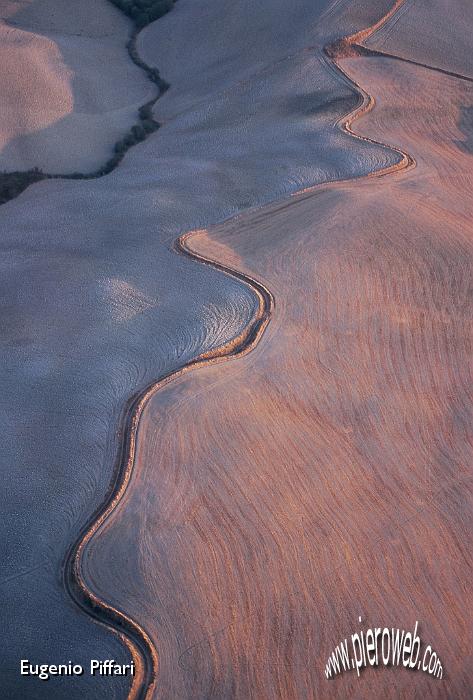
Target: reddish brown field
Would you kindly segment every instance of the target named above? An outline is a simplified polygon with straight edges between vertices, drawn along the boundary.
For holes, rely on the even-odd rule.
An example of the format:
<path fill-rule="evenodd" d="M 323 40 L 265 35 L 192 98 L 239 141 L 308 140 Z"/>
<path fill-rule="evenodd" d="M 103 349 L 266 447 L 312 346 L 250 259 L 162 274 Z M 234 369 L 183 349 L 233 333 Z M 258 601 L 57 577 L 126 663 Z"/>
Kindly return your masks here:
<path fill-rule="evenodd" d="M 197 253 L 255 277 L 271 290 L 277 302 L 269 326 L 255 350 L 245 357 L 189 371 L 157 391 L 141 417 L 133 477 L 127 495 L 88 550 L 83 569 L 92 589 L 140 622 L 153 640 L 159 657 L 156 698 L 470 698 L 472 693 L 471 582 L 472 455 L 471 290 L 473 251 L 473 150 L 461 116 L 473 108 L 472 83 L 392 59 L 372 57 L 342 60 L 343 69 L 374 96 L 377 108 L 352 126 L 357 133 L 400 148 L 414 159 L 415 165 L 379 176 L 321 186 L 284 202 L 246 213 L 213 229 L 195 233 L 188 242 Z M 430 643 L 443 662 L 443 680 L 401 668 L 378 668 L 344 673 L 329 683 L 323 674 L 327 658 L 337 643 L 361 628 L 390 626 L 412 630 L 417 619 L 424 647 Z M 121 576 L 124 561 L 135 576 Z"/>

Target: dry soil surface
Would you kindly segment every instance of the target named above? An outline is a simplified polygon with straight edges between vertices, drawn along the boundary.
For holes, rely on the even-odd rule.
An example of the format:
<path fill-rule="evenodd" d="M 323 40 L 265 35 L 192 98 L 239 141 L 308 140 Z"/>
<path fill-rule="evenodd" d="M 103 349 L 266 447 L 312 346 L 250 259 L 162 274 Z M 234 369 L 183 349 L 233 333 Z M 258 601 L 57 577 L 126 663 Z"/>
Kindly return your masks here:
<path fill-rule="evenodd" d="M 16 171 L 37 167 L 49 173 L 94 172 L 111 157 L 114 145 L 136 121 L 139 106 L 156 95 L 156 86 L 150 83 L 142 71 L 130 61 L 126 47 L 132 26 L 130 21 L 107 0 L 19 0 L 0 0 L 0 92 L 2 99 L 0 118 L 0 171 Z"/>
<path fill-rule="evenodd" d="M 259 278 L 277 298 L 273 319 L 256 350 L 243 358 L 190 372 L 157 393 L 142 415 L 136 465 L 126 498 L 86 552 L 82 568 L 92 591 L 136 619 L 151 635 L 159 654 L 157 697 L 192 698 L 414 697 L 467 697 L 471 686 L 468 553 L 464 543 L 471 514 L 471 377 L 469 373 L 471 304 L 471 131 L 465 118 L 472 103 L 471 83 L 401 61 L 373 58 L 346 60 L 342 66 L 378 101 L 374 112 L 352 126 L 368 138 L 356 139 L 339 128 L 344 116 L 362 102 L 358 91 L 323 55 L 325 43 L 372 24 L 390 9 L 390 1 L 312 2 L 179 0 L 172 12 L 141 33 L 139 50 L 173 85 L 154 110 L 164 127 L 128 153 L 114 173 L 95 181 L 46 181 L 33 186 L 0 210 L 2 232 L 3 372 L 0 382 L 5 487 L 0 496 L 4 533 L 2 560 L 3 635 L 2 691 L 9 700 L 126 697 L 127 683 L 87 678 L 18 683 L 18 659 L 55 660 L 128 657 L 128 652 L 111 631 L 98 625 L 76 608 L 64 590 L 61 572 L 66 551 L 107 491 L 121 440 L 121 416 L 128 398 L 152 382 L 236 337 L 253 317 L 258 302 L 251 288 L 230 276 L 173 252 L 175 237 L 192 229 L 208 229 L 188 241 L 201 253 Z M 337 643 L 359 627 L 358 616 L 366 623 L 410 627 L 418 618 L 423 639 L 438 651 L 448 678 L 443 683 L 402 669 L 365 671 L 362 681 L 349 672 L 330 684 L 322 677 L 326 658 Z M 400 163 L 400 152 L 372 142 L 373 138 L 412 153 L 418 167 L 382 177 L 363 177 Z M 250 212 L 214 227 L 247 208 Z"/>
<path fill-rule="evenodd" d="M 304 27 L 311 23 L 313 39 L 292 53 L 284 46 L 279 60 L 272 57 L 262 76 L 259 67 L 252 79 L 235 88 L 235 103 L 219 99 L 190 107 L 188 115 L 178 115 L 142 144 L 130 150 L 118 168 L 110 175 L 93 181 L 43 181 L 0 209 L 3 257 L 1 278 L 3 306 L 2 362 L 5 369 L 0 386 L 5 484 L 0 500 L 4 534 L 2 557 L 3 634 L 9 643 L 3 651 L 2 690 L 5 698 L 81 698 L 124 697 L 127 681 L 92 678 L 58 678 L 47 683 L 24 677 L 18 685 L 19 659 L 89 662 L 90 658 L 125 658 L 129 652 L 111 631 L 100 627 L 75 607 L 64 589 L 61 572 L 67 550 L 107 492 L 123 435 L 120 431 L 123 409 L 129 398 L 152 382 L 238 335 L 253 316 L 258 302 L 250 287 L 220 272 L 176 254 L 170 247 L 179 233 L 216 223 L 248 207 L 264 204 L 318 182 L 365 173 L 397 162 L 399 154 L 342 133 L 337 122 L 359 99 L 355 89 L 324 60 L 319 23 L 327 4 L 307 0 Z M 327 32 L 345 33 L 369 24 L 381 14 L 379 3 L 362 4 L 352 13 L 343 7 L 339 16 L 330 14 Z M 268 37 L 282 21 L 269 0 L 249 8 L 256 22 L 264 16 Z M 244 57 L 254 38 L 241 33 L 235 21 L 235 45 L 226 44 L 226 50 Z M 120 578 L 131 581 L 136 578 L 135 547 L 120 562 Z M 181 34 L 174 35 L 184 55 L 188 32 L 183 21 Z M 203 54 L 215 43 L 211 25 Z M 160 20 L 149 29 L 161 37 Z M 80 137 L 84 151 L 91 146 L 89 138 Z M 204 3 L 208 13 L 216 11 L 216 3 Z M 94 67 L 98 75 L 104 70 L 103 62 Z"/>
<path fill-rule="evenodd" d="M 261 280 L 274 293 L 276 305 L 269 328 L 255 351 L 235 362 L 193 370 L 157 392 L 142 417 L 133 479 L 127 496 L 91 546 L 84 564 L 90 585 L 141 622 L 154 639 L 160 661 L 156 698 L 470 698 L 472 683 L 471 552 L 467 544 L 472 522 L 473 406 L 471 352 L 473 230 L 471 134 L 463 117 L 473 106 L 473 87 L 470 82 L 401 61 L 375 57 L 342 61 L 342 68 L 375 97 L 376 109 L 352 127 L 363 136 L 396 145 L 414 157 L 416 166 L 386 175 L 319 187 L 268 207 L 259 208 L 187 239 L 192 249 Z M 444 680 L 401 668 L 364 670 L 361 680 L 351 671 L 328 683 L 324 676 L 325 662 L 337 643 L 358 629 L 373 626 L 412 629 L 418 619 L 424 647 L 430 643 L 443 662 Z M 120 563 L 133 550 L 133 576 L 118 578 Z M 450 11 L 443 3 L 443 22 Z M 225 99 L 235 99 L 225 87 Z"/>

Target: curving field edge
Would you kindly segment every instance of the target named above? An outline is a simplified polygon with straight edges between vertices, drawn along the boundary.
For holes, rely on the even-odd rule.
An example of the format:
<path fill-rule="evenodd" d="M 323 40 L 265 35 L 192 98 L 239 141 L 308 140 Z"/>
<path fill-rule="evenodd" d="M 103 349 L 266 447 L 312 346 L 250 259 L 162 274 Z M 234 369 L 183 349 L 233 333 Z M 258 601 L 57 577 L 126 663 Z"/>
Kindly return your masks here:
<path fill-rule="evenodd" d="M 249 286 L 258 298 L 258 308 L 251 321 L 240 334 L 225 344 L 200 355 L 177 370 L 163 376 L 132 397 L 123 408 L 120 424 L 122 437 L 111 482 L 104 501 L 91 516 L 68 551 L 63 565 L 63 578 L 65 587 L 74 602 L 97 622 L 114 631 L 128 648 L 135 664 L 135 673 L 127 700 L 151 700 L 155 690 L 159 668 L 158 651 L 144 628 L 124 613 L 100 598 L 86 586 L 82 573 L 82 559 L 86 547 L 110 517 L 124 497 L 131 480 L 135 458 L 140 419 L 147 404 L 158 391 L 176 378 L 193 369 L 247 355 L 256 347 L 268 326 L 275 304 L 274 296 L 263 284 L 248 275 L 205 257 L 192 250 L 189 239 L 199 231 L 191 231 L 177 238 L 172 247 L 176 252 L 202 264 L 209 265 Z M 372 110 L 375 105 L 374 98 L 352 79 L 339 64 L 338 59 L 359 55 L 357 48 L 399 10 L 406 0 L 396 0 L 388 13 L 370 27 L 326 46 L 324 50 L 327 65 L 337 70 L 359 94 L 360 100 L 358 106 L 338 122 L 339 127 L 351 136 L 389 149 L 399 154 L 400 160 L 393 165 L 350 180 L 380 177 L 414 167 L 416 162 L 409 154 L 396 147 L 358 135 L 352 129 L 353 122 Z M 348 180 L 339 180 L 334 182 L 317 184 L 296 192 L 291 196 L 299 196 L 324 188 L 342 184 Z"/>
<path fill-rule="evenodd" d="M 240 334 L 225 344 L 200 355 L 179 369 L 161 377 L 129 400 L 124 409 L 121 421 L 122 440 L 114 471 L 114 475 L 105 500 L 83 527 L 78 537 L 67 553 L 63 569 L 63 576 L 65 588 L 76 604 L 98 622 L 114 630 L 128 647 L 135 663 L 135 674 L 128 700 L 150 699 L 154 691 L 158 669 L 158 656 L 156 648 L 143 627 L 110 604 L 97 597 L 86 585 L 81 572 L 81 562 L 85 547 L 107 520 L 123 498 L 129 485 L 133 469 L 140 418 L 148 402 L 163 386 L 192 369 L 246 355 L 256 346 L 268 325 L 275 301 L 272 294 L 265 286 L 250 277 L 191 251 L 186 242 L 194 232 L 190 232 L 178 238 L 174 245 L 176 252 L 213 267 L 249 286 L 258 298 L 258 308 L 251 321 Z"/>

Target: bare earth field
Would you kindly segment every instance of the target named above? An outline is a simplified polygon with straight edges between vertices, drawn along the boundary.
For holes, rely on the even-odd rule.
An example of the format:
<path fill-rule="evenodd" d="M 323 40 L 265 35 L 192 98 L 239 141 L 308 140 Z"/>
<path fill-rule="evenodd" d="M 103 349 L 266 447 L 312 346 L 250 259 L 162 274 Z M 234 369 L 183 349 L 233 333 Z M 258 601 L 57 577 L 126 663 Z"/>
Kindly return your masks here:
<path fill-rule="evenodd" d="M 427 698 L 469 698 L 471 689 L 471 553 L 464 538 L 472 531 L 472 435 L 471 310 L 472 239 L 472 156 L 464 148 L 458 121 L 464 107 L 473 101 L 471 84 L 388 59 L 344 60 L 343 68 L 374 95 L 377 109 L 353 128 L 364 135 L 401 146 L 415 158 L 417 167 L 382 177 L 329 186 L 238 217 L 221 226 L 192 236 L 188 243 L 198 253 L 259 278 L 275 294 L 276 306 L 269 328 L 254 353 L 234 362 L 195 370 L 158 391 L 142 417 L 135 470 L 129 494 L 95 542 L 86 562 L 90 584 L 104 596 L 131 601 L 126 610 L 145 624 L 159 651 L 158 697 L 193 698 Z M 423 638 L 432 643 L 447 668 L 444 681 L 400 669 L 365 671 L 360 681 L 353 672 L 328 683 L 322 671 L 332 647 L 357 629 L 359 615 L 367 625 L 412 628 L 419 619 Z M 118 579 L 117 563 L 136 549 L 134 579 Z"/>
<path fill-rule="evenodd" d="M 112 632 L 95 624 L 75 606 L 64 587 L 63 566 L 68 550 L 108 492 L 122 439 L 123 412 L 130 398 L 154 381 L 239 335 L 256 312 L 257 298 L 247 285 L 175 253 L 170 244 L 184 231 L 219 222 L 245 207 L 274 200 L 281 193 L 289 194 L 318 180 L 362 173 L 397 162 L 398 155 L 382 147 L 354 140 L 341 132 L 335 122 L 358 101 L 354 89 L 325 62 L 319 49 L 315 59 L 307 52 L 305 67 L 320 66 L 316 87 L 309 80 L 297 90 L 302 67 L 298 56 L 289 64 L 276 62 L 263 84 L 273 81 L 275 91 L 289 85 L 297 95 L 279 114 L 274 106 L 261 137 L 267 101 L 261 99 L 258 112 L 236 138 L 231 127 L 215 130 L 204 109 L 194 125 L 171 121 L 145 142 L 130 150 L 118 169 L 106 177 L 91 181 L 43 181 L 1 207 L 3 328 L 0 409 L 4 426 L 3 459 L 7 481 L 0 498 L 4 537 L 2 556 L 3 631 L 8 644 L 3 653 L 2 690 L 5 698 L 43 698 L 124 697 L 128 679 L 57 678 L 45 684 L 26 676 L 18 687 L 19 658 L 87 664 L 90 658 L 128 658 L 129 652 Z M 321 168 L 314 154 L 331 140 L 339 155 Z M 368 8 L 356 18 L 356 27 L 369 25 L 380 8 Z M 135 577 L 132 550 L 120 566 L 122 578 Z M 352 31 L 354 19 L 346 15 L 337 22 L 342 32 Z M 340 99 L 339 108 L 326 108 L 327 96 L 333 89 Z M 251 82 L 240 99 L 248 105 L 255 105 Z M 314 28 L 322 8 L 308 1 Z M 278 168 L 268 168 L 276 146 Z M 234 123 L 231 104 L 225 114 Z"/>
<path fill-rule="evenodd" d="M 130 61 L 126 48 L 131 24 L 108 0 L 19 0 L 0 0 L 0 92 L 2 99 L 0 126 L 0 171 L 15 171 L 37 167 L 49 173 L 93 172 L 111 156 L 114 143 L 135 123 L 138 107 L 156 95 L 156 90 L 141 70 Z"/>
<path fill-rule="evenodd" d="M 2 699 L 146 698 L 183 699 L 470 698 L 472 686 L 471 551 L 472 485 L 471 277 L 473 257 L 472 134 L 473 83 L 417 64 L 424 62 L 468 78 L 471 42 L 463 21 L 468 3 L 436 0 L 432 14 L 408 0 L 364 42 L 378 51 L 377 36 L 399 57 L 338 58 L 342 73 L 322 49 L 331 41 L 373 25 L 390 11 L 392 0 L 280 1 L 180 0 L 169 14 L 145 29 L 137 39 L 140 55 L 172 84 L 154 109 L 163 128 L 129 151 L 114 173 L 93 181 L 43 181 L 0 208 L 2 236 L 2 373 L 0 384 L 5 488 L 0 494 L 3 531 L 1 588 L 3 607 Z M 81 552 L 80 573 L 99 606 L 120 610 L 146 632 L 157 660 L 152 675 L 137 680 L 96 678 L 19 679 L 19 660 L 87 663 L 90 658 L 128 660 L 134 644 L 78 609 L 65 588 L 64 563 L 71 546 L 107 497 L 121 447 L 131 438 L 125 408 L 148 387 L 152 388 L 140 414 L 126 492 Z M 434 647 L 445 667 L 442 681 L 399 667 L 346 672 L 330 682 L 323 676 L 327 657 L 339 642 L 364 626 L 412 628 L 418 619 L 423 643 Z M 3 3 L 7 23 L 35 9 L 37 66 L 52 65 L 34 101 L 56 109 L 51 128 L 73 112 L 60 35 L 86 27 L 93 10 L 66 25 L 66 2 Z M 274 297 L 270 323 L 247 354 L 180 372 L 183 367 L 236 345 L 259 311 L 254 284 L 176 252 L 173 241 L 191 230 L 184 244 L 197 255 L 260 282 Z M 142 101 L 140 82 L 131 71 L 117 79 L 117 93 Z M 460 38 L 452 56 L 432 39 L 441 26 Z M 118 58 L 94 65 L 96 86 L 121 69 Z M 423 39 L 415 48 L 401 22 L 415 10 Z M 84 134 L 77 138 L 86 158 L 99 153 Z M 111 8 L 124 30 L 120 52 L 125 62 L 126 22 Z M 95 60 L 81 50 L 77 66 Z M 57 131 L 61 154 L 68 139 Z M 30 102 L 20 112 L 31 115 Z"/>
<path fill-rule="evenodd" d="M 471 49 L 471 26 L 473 19 L 473 4 L 464 0 L 451 0 L 447 3 L 443 0 L 406 0 L 398 12 L 391 18 L 374 34 L 365 42 L 368 47 L 425 64 L 434 68 L 438 68 L 467 76 L 473 80 L 473 55 Z"/>

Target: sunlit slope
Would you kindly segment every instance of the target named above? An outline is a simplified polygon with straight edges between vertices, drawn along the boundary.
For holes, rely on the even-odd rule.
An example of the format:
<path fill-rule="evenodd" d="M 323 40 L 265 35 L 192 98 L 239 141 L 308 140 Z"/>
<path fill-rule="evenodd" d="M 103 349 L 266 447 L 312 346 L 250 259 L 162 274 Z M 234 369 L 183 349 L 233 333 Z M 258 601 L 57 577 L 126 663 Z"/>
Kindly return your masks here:
<path fill-rule="evenodd" d="M 361 135 L 399 146 L 413 156 L 417 167 L 386 176 L 330 185 L 243 215 L 190 239 L 196 251 L 261 279 L 276 295 L 274 317 L 258 348 L 244 359 L 191 372 L 156 394 L 143 417 L 134 476 L 126 500 L 91 548 L 84 568 L 92 586 L 146 624 L 160 654 L 157 697 L 190 698 L 411 698 L 469 698 L 471 694 L 471 555 L 467 546 L 472 520 L 473 397 L 471 373 L 473 233 L 471 128 L 462 116 L 473 101 L 471 83 L 402 62 L 377 58 L 343 60 L 343 68 L 375 98 L 376 109 L 352 126 Z M 374 625 L 412 629 L 418 619 L 424 644 L 433 645 L 444 663 L 444 681 L 403 669 L 367 669 L 359 680 L 353 670 L 328 683 L 323 675 L 326 659 L 337 643 L 360 628 Z M 133 577 L 118 577 L 119 565 L 132 550 Z"/>
<path fill-rule="evenodd" d="M 473 17 L 473 4 L 468 0 L 407 0 L 400 11 L 375 34 L 367 40 L 366 46 L 425 64 L 432 67 L 463 74 L 473 79 L 473 58 L 471 40 Z"/>
<path fill-rule="evenodd" d="M 417 160 L 417 168 L 399 174 L 328 187 L 240 217 L 190 240 L 198 252 L 259 277 L 276 295 L 273 320 L 256 351 L 242 360 L 195 371 L 158 392 L 143 417 L 137 461 L 128 499 L 93 546 L 85 565 L 93 586 L 145 622 L 160 654 L 157 697 L 198 698 L 418 697 L 469 699 L 472 677 L 467 660 L 471 643 L 471 557 L 466 544 L 473 513 L 472 474 L 471 277 L 473 264 L 471 186 L 472 156 L 464 151 L 456 119 L 465 98 L 464 85 L 451 78 L 426 76 L 426 70 L 383 59 L 346 60 L 343 66 L 374 94 L 378 108 L 358 126 L 363 133 L 403 145 Z M 432 643 L 445 665 L 444 681 L 403 669 L 366 670 L 360 679 L 351 671 L 328 683 L 322 671 L 333 647 L 360 627 L 359 615 L 365 624 L 412 629 L 418 619 L 424 644 Z M 119 563 L 133 550 L 133 577 L 118 577 Z"/>
<path fill-rule="evenodd" d="M 113 145 L 136 121 L 138 107 L 157 92 L 140 69 L 130 61 L 126 48 L 131 23 L 107 0 L 83 0 L 73 3 L 62 0 L 24 0 L 14 3 L 7 0 L 0 0 L 0 58 L 2 69 L 0 76 L 0 93 L 3 97 L 0 115 L 0 170 L 13 171 L 37 167 L 51 173 L 92 172 L 106 162 L 113 153 Z"/>

